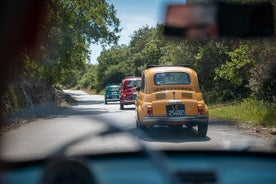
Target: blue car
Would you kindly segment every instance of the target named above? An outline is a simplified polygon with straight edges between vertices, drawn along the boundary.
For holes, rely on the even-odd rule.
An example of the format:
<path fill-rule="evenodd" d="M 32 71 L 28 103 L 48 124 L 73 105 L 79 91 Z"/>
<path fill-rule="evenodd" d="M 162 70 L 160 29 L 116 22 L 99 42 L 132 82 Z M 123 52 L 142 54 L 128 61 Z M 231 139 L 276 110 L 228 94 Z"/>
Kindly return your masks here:
<path fill-rule="evenodd" d="M 120 99 L 120 85 L 115 84 L 111 84 L 110 86 L 110 84 L 106 86 L 105 95 L 104 93 L 105 100 L 105 104 L 107 104 L 109 102 L 119 101 Z"/>

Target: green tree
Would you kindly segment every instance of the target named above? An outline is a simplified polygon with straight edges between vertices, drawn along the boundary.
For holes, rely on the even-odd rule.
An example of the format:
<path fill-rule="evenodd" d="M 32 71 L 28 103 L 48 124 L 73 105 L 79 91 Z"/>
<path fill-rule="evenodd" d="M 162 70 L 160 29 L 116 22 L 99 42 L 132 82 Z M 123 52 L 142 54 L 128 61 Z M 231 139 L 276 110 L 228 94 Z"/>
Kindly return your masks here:
<path fill-rule="evenodd" d="M 237 86 L 246 85 L 250 74 L 248 71 L 253 67 L 254 61 L 252 58 L 248 45 L 241 44 L 240 46 L 232 51 L 227 53 L 229 56 L 229 60 L 224 63 L 218 68 L 215 71 L 216 75 L 217 74 L 216 78 L 220 77 L 220 78 L 224 79 Z"/>
<path fill-rule="evenodd" d="M 251 52 L 254 57 L 255 61 L 255 66 L 250 70 L 249 87 L 251 90 L 254 97 L 260 100 L 264 100 L 270 102 L 275 102 L 276 100 L 276 52 L 275 39 L 258 39 L 255 44 L 250 44 L 250 49 L 252 50 Z"/>
<path fill-rule="evenodd" d="M 11 85 L 6 95 L 7 99 L 15 99 L 17 97 L 21 99 L 27 99 L 28 102 L 12 104 L 12 102 L 2 103 L 9 107 L 17 108 L 17 104 L 21 104 L 40 103 L 42 99 L 53 100 L 54 90 L 52 86 L 61 84 L 63 86 L 72 87 L 78 84 L 87 87 L 91 81 L 94 82 L 94 77 L 86 72 L 90 72 L 87 68 L 87 62 L 89 55 L 89 46 L 94 43 L 98 43 L 104 46 L 112 44 L 116 44 L 119 37 L 118 34 L 120 30 L 119 26 L 120 22 L 116 15 L 116 10 L 112 4 L 105 0 L 89 0 L 85 1 L 57 0 L 46 0 L 41 2 L 43 5 L 43 19 L 39 24 L 40 35 L 38 36 L 39 44 L 34 52 L 30 49 L 24 49 L 21 56 L 24 61 L 23 72 L 18 76 L 17 81 L 13 84 L 16 88 Z M 22 98 L 22 94 L 27 98 Z M 20 70 L 15 68 L 14 71 Z"/>
<path fill-rule="evenodd" d="M 96 87 L 97 91 L 99 91 L 104 88 L 107 84 L 114 83 L 120 83 L 123 77 L 134 75 L 133 74 L 133 69 L 132 69 L 130 64 L 129 63 L 129 49 L 127 46 L 123 45 L 121 46 L 114 46 L 107 50 L 103 50 L 98 58 L 98 64 L 96 72 Z"/>
<path fill-rule="evenodd" d="M 108 3 L 104 0 L 74 1 L 68 0 L 54 0 L 47 4 L 50 13 L 46 19 L 47 20 L 43 25 L 45 32 L 44 38 L 39 50 L 35 56 L 30 56 L 30 60 L 39 70 L 38 75 L 42 80 L 46 80 L 52 84 L 58 84 L 69 83 L 68 79 L 73 77 L 75 71 L 85 70 L 85 65 L 89 55 L 88 49 L 90 44 L 99 43 L 103 45 L 116 43 L 118 39 L 118 32 L 120 32 L 119 25 L 119 20 L 116 16 L 116 12 L 114 6 Z"/>

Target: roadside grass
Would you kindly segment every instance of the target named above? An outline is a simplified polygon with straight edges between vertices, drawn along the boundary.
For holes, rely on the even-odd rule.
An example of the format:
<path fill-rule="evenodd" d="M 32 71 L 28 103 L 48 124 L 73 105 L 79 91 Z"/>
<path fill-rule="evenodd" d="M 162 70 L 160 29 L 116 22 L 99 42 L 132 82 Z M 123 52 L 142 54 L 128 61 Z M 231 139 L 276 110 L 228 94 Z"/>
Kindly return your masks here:
<path fill-rule="evenodd" d="M 211 118 L 215 118 L 217 119 L 234 121 L 238 123 L 249 123 L 253 125 L 253 126 L 272 127 L 276 127 L 276 104 L 274 103 L 269 103 L 252 99 L 247 99 L 240 102 L 238 102 L 234 104 L 222 104 L 210 105 L 209 108 L 209 113 Z"/>
<path fill-rule="evenodd" d="M 101 90 L 99 93 L 99 95 L 104 95 L 105 91 L 106 90 Z"/>

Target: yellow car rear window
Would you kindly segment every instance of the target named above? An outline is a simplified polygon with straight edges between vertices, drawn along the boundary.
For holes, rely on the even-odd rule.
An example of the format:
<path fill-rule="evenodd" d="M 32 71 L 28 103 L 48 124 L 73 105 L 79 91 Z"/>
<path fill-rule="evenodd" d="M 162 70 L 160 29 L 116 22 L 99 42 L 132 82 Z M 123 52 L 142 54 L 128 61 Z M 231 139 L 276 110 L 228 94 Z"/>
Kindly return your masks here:
<path fill-rule="evenodd" d="M 158 73 L 154 75 L 154 84 L 157 85 L 171 85 L 186 84 L 190 84 L 190 78 L 188 74 L 184 72 L 161 72 L 163 73 Z"/>

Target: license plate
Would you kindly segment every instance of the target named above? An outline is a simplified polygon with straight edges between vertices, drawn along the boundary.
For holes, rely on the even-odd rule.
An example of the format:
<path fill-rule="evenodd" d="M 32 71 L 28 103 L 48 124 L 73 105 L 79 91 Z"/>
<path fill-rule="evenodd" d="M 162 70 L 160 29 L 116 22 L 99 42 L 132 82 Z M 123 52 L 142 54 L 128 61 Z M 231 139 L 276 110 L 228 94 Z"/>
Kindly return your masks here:
<path fill-rule="evenodd" d="M 175 104 L 171 105 L 167 105 L 166 108 L 167 116 L 184 116 L 185 114 L 185 106 L 182 104 Z"/>

